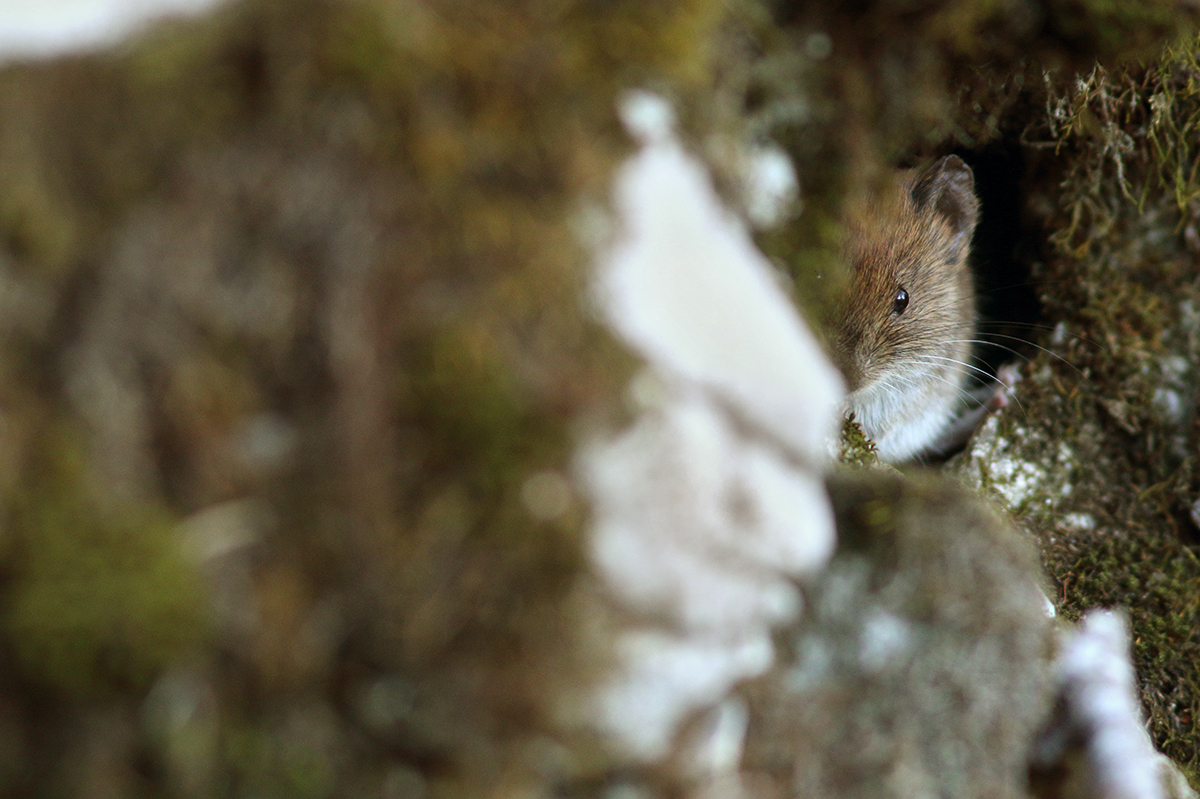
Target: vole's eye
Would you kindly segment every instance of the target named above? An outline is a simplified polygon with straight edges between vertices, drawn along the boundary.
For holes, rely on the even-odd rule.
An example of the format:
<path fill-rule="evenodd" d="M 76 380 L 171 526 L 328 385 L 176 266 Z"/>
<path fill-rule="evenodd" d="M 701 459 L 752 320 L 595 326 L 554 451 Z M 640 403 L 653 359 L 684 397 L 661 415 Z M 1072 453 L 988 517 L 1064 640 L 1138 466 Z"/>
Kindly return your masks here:
<path fill-rule="evenodd" d="M 909 294 L 902 286 L 897 292 L 894 301 L 893 308 L 893 312 L 896 316 L 902 314 L 907 307 L 909 302 Z"/>

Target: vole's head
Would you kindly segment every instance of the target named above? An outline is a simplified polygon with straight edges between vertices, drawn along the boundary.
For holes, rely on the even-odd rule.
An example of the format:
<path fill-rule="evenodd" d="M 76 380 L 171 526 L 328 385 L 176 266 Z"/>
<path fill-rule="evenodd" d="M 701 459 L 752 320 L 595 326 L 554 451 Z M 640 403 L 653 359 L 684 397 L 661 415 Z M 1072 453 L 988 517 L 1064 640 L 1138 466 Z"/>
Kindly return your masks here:
<path fill-rule="evenodd" d="M 967 262 L 970 240 L 980 213 L 971 170 L 959 157 L 948 155 L 926 168 L 899 172 L 892 189 L 848 215 L 843 253 L 853 270 L 851 288 L 837 317 L 831 343 L 833 357 L 845 374 L 852 391 L 886 381 L 895 382 L 897 388 L 916 374 L 932 374 L 945 359 L 965 357 L 966 345 L 960 342 L 972 336 L 974 310 L 973 283 Z"/>

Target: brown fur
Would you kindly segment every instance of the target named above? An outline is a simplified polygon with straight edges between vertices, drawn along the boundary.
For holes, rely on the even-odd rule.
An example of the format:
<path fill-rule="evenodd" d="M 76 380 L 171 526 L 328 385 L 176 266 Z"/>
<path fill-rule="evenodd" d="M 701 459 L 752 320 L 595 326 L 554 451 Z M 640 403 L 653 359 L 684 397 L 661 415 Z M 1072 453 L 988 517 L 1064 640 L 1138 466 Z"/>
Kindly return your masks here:
<path fill-rule="evenodd" d="M 974 287 L 967 261 L 970 238 L 980 213 L 971 171 L 957 156 L 947 156 L 925 169 L 900 171 L 892 189 L 864 204 L 847 218 L 844 256 L 853 269 L 852 286 L 839 316 L 831 345 L 834 359 L 845 374 L 852 393 L 848 409 L 857 413 L 866 433 L 879 442 L 909 422 L 930 427 L 928 419 L 915 421 L 906 410 L 912 405 L 917 410 L 931 402 L 957 401 L 966 368 L 951 361 L 967 362 L 974 330 Z M 896 295 L 901 289 L 908 291 L 908 306 L 900 313 L 895 312 Z M 893 459 L 904 460 L 916 452 Z"/>

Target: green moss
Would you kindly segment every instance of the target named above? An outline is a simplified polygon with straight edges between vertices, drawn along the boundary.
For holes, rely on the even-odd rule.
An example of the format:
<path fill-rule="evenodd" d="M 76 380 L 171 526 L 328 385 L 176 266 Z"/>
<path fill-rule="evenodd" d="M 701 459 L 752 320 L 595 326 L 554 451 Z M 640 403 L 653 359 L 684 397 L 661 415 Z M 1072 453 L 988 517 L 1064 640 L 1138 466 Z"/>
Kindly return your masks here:
<path fill-rule="evenodd" d="M 298 799 L 318 799 L 335 795 L 337 786 L 335 765 L 316 739 L 328 730 L 302 728 L 298 725 L 289 726 L 279 723 L 264 723 L 260 718 L 259 725 L 228 723 L 222 743 L 224 760 L 232 767 L 235 782 L 245 795 L 291 797 Z M 317 719 L 303 719 L 311 724 L 320 725 Z"/>
<path fill-rule="evenodd" d="M 520 458 L 522 448 L 533 447 L 561 448 L 563 442 L 546 439 L 547 430 L 538 430 L 540 418 L 506 363 L 498 341 L 486 331 L 465 325 L 442 332 L 431 344 L 427 359 L 416 368 L 415 400 L 419 407 L 423 426 L 427 426 L 439 449 L 444 448 L 443 458 L 459 467 L 467 460 L 477 462 L 480 477 L 497 477 L 514 458 Z"/>
<path fill-rule="evenodd" d="M 851 414 L 843 420 L 840 441 L 839 461 L 854 467 L 876 467 L 880 465 L 875 443 L 867 438 Z"/>
<path fill-rule="evenodd" d="M 157 509 L 105 509 L 95 502 L 83 473 L 78 450 L 60 438 L 41 457 L 41 465 L 27 482 L 10 511 L 10 526 L 18 552 L 9 564 L 13 578 L 3 597 L 3 626 L 27 677 L 74 696 L 92 696 L 118 689 L 144 686 L 163 668 L 190 655 L 206 640 L 209 626 L 205 600 L 194 564 L 185 559 L 176 528 L 167 514 Z"/>
<path fill-rule="evenodd" d="M 1200 589 L 1200 561 L 1192 551 L 1151 531 L 1134 530 L 1087 539 L 1062 540 L 1049 551 L 1053 576 L 1060 588 L 1060 610 L 1067 619 L 1076 619 L 1088 608 L 1121 606 L 1129 610 L 1133 632 L 1133 655 L 1142 690 L 1142 699 L 1149 712 L 1157 743 L 1180 764 L 1194 771 L 1200 762 L 1195 746 L 1195 719 L 1200 718 Z"/>
<path fill-rule="evenodd" d="M 846 269 L 841 257 L 841 243 L 842 229 L 839 220 L 840 198 L 809 198 L 809 205 L 798 218 L 760 235 L 758 243 L 794 284 L 793 295 L 805 318 L 811 321 L 819 333 L 830 326 L 829 310 L 836 307 L 847 287 Z"/>
<path fill-rule="evenodd" d="M 1037 227 L 1050 232 L 1048 245 L 1034 256 L 1034 277 L 1047 320 L 1060 328 L 1044 345 L 1054 351 L 1032 358 L 1016 391 L 1022 407 L 1007 409 L 996 436 L 975 444 L 991 467 L 1004 466 L 1024 487 L 1012 503 L 1022 523 L 1038 536 L 1063 615 L 1073 619 L 1089 608 L 1120 606 L 1130 610 L 1137 675 L 1155 742 L 1174 760 L 1194 772 L 1198 749 L 1195 720 L 1200 709 L 1200 571 L 1186 517 L 1200 487 L 1194 453 L 1200 434 L 1189 413 L 1198 385 L 1193 365 L 1200 356 L 1194 257 L 1200 242 L 1192 228 L 1200 181 L 1195 168 L 1200 100 L 1195 84 L 1197 41 L 1176 43 L 1148 62 L 1091 68 L 1077 76 L 1053 71 L 1029 89 L 1031 97 L 1014 104 L 1013 136 L 1028 145 L 1027 210 Z M 1105 7 L 1104 14 L 1151 13 L 1147 4 Z"/>
<path fill-rule="evenodd" d="M 1196 10 L 1169 0 L 1135 0 L 1131 3 L 1120 0 L 1057 0 L 1049 4 L 1048 26 L 1066 41 L 1081 49 L 1110 57 L 1128 57 L 1155 53 L 1163 41 L 1179 36 L 1186 36 L 1195 29 Z"/>
<path fill-rule="evenodd" d="M 40 176 L 8 174 L 8 187 L 0 207 L 0 234 L 6 247 L 20 264 L 38 264 L 51 273 L 60 272 L 76 253 L 78 231 L 71 213 L 63 207 L 63 199 Z M 13 166 L 19 170 L 29 169 L 27 165 Z"/>

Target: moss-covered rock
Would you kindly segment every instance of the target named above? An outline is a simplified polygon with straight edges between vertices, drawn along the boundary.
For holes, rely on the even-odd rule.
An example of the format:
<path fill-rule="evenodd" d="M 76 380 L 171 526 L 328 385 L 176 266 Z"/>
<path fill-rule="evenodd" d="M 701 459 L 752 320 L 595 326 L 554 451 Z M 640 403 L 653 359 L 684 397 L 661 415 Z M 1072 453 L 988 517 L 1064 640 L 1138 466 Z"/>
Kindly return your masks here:
<path fill-rule="evenodd" d="M 1021 406 L 1009 408 L 971 447 L 961 464 L 973 478 L 1002 496 L 1039 540 L 1056 584 L 1060 609 L 1069 619 L 1092 607 L 1125 606 L 1131 614 L 1135 662 L 1156 743 L 1194 775 L 1196 767 L 1200 621 L 1195 597 L 1200 580 L 1191 510 L 1196 483 L 1194 472 L 1197 344 L 1194 200 L 1199 185 L 1194 169 L 1196 43 L 1187 39 L 1149 61 L 1108 69 L 1098 67 L 1069 84 L 1049 73 L 1022 121 L 1029 160 L 1027 214 L 1050 238 L 1034 265 L 1033 279 L 1052 333 L 1037 338 L 1046 351 L 1035 353 L 1016 392 Z"/>
<path fill-rule="evenodd" d="M 1027 797 L 1027 760 L 1050 709 L 1053 627 L 1045 614 L 1036 549 L 1026 536 L 961 489 L 928 475 L 919 478 L 867 472 L 833 477 L 830 488 L 838 515 L 839 550 L 805 596 L 811 602 L 805 620 L 788 635 L 787 665 L 753 689 L 757 724 L 751 727 L 745 768 L 767 771 L 805 797 L 918 797 L 935 791 L 957 796 Z"/>

